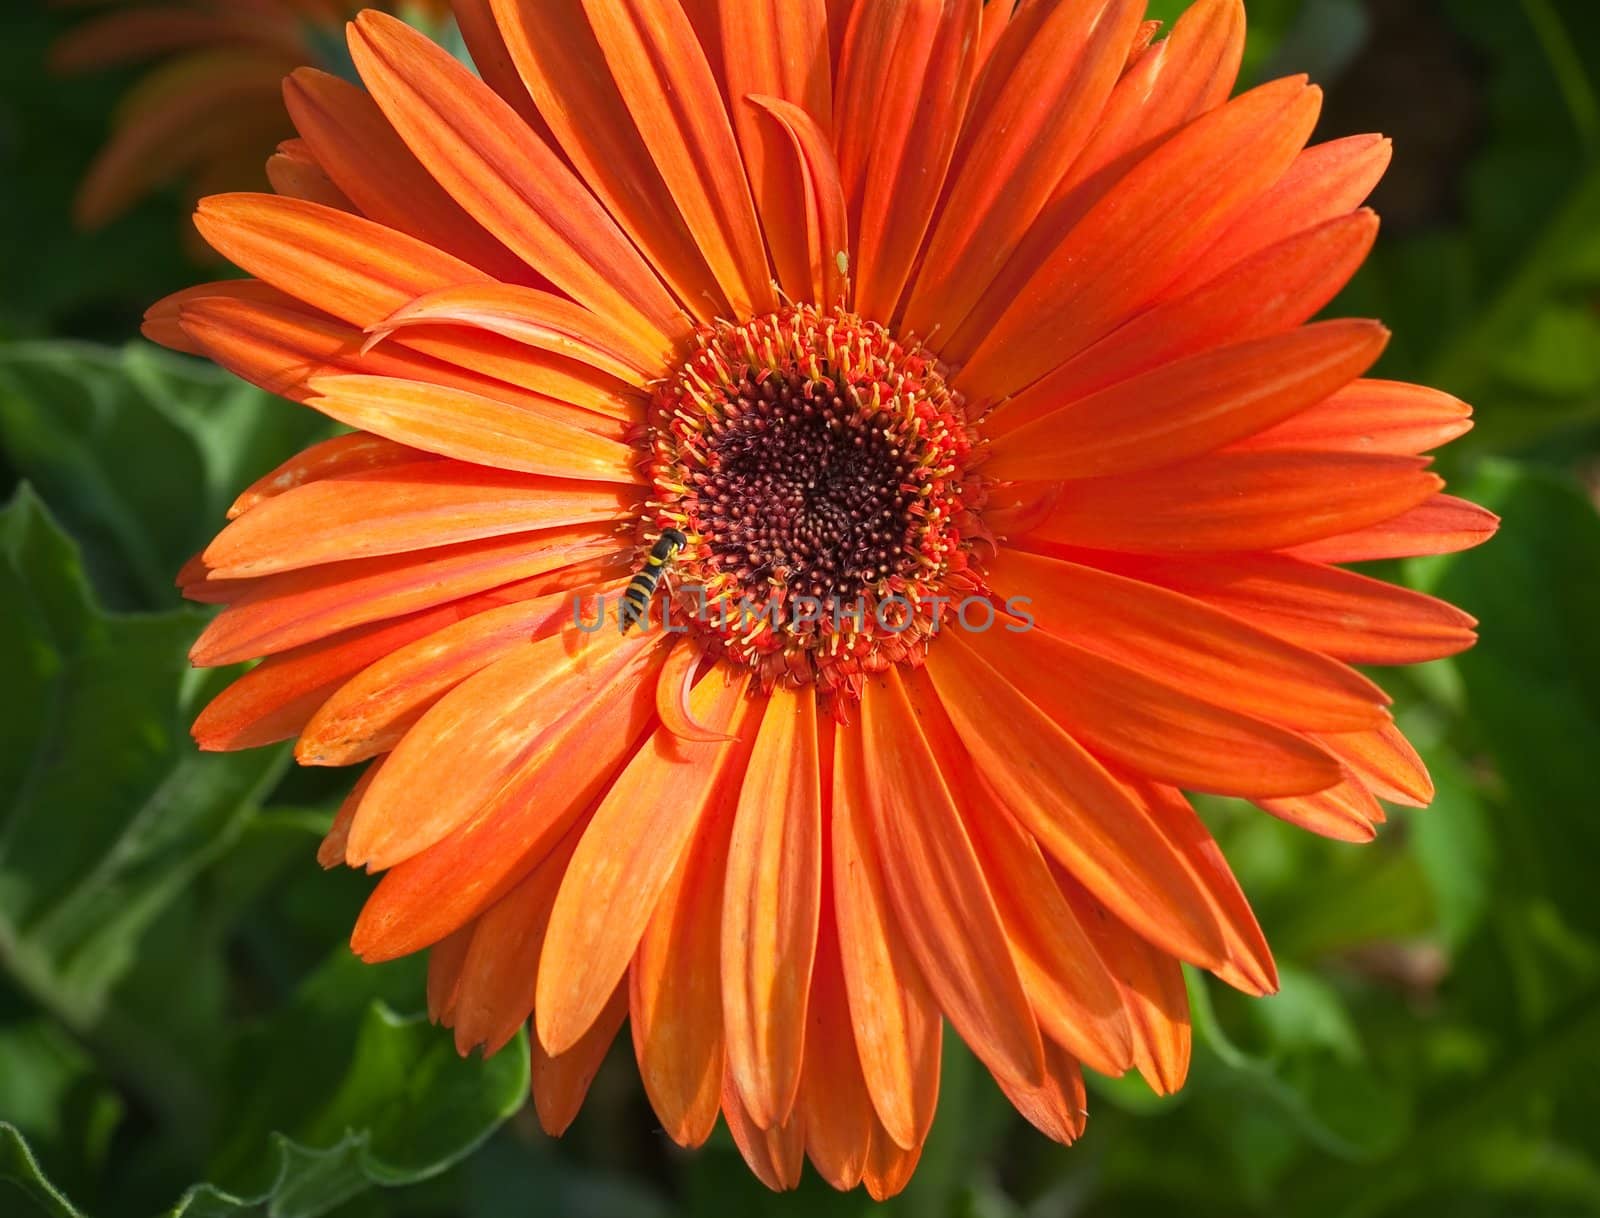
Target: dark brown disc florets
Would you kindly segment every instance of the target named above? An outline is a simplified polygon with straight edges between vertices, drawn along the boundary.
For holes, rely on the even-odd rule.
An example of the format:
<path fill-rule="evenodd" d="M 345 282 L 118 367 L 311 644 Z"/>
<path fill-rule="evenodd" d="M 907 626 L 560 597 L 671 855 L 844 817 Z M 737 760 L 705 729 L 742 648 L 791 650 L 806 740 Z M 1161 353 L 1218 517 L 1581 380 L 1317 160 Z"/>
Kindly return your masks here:
<path fill-rule="evenodd" d="M 973 441 L 963 402 L 949 387 L 936 360 L 914 345 L 903 345 L 876 323 L 803 305 L 745 323 L 706 328 L 680 372 L 656 391 L 651 412 L 653 500 L 642 542 L 665 528 L 681 529 L 690 540 L 678 560 L 672 615 L 727 659 L 754 667 L 766 681 L 818 682 L 828 694 L 858 694 L 863 675 L 895 661 L 920 661 L 941 598 L 961 598 L 977 589 L 967 564 L 979 483 L 968 471 Z"/>

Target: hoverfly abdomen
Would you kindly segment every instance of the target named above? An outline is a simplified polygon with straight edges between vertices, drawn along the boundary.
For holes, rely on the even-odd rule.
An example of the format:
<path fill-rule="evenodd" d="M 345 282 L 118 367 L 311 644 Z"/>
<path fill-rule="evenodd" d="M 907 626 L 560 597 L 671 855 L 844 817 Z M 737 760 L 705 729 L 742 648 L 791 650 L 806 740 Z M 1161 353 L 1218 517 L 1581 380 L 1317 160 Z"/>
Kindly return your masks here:
<path fill-rule="evenodd" d="M 619 603 L 618 616 L 620 633 L 626 634 L 630 628 L 645 618 L 650 601 L 668 564 L 688 543 L 685 533 L 670 528 L 663 531 L 646 557 L 643 566 L 630 582 Z"/>

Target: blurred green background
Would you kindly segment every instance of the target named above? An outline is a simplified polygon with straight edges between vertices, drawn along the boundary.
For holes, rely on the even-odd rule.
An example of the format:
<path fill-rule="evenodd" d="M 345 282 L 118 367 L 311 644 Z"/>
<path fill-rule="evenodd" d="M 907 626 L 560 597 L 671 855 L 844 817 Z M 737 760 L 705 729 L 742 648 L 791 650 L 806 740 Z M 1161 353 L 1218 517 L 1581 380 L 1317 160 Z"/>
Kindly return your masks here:
<path fill-rule="evenodd" d="M 1003 1218 L 1056 1215 L 1553 1216 L 1600 1212 L 1600 614 L 1600 7 L 1594 0 L 1252 0 L 1248 79 L 1306 70 L 1328 90 L 1320 138 L 1378 129 L 1396 137 L 1395 165 L 1374 199 L 1385 226 L 1375 257 L 1333 311 L 1383 317 L 1396 333 L 1380 373 L 1440 385 L 1476 404 L 1478 428 L 1440 459 L 1453 488 L 1504 515 L 1504 531 L 1481 551 L 1382 572 L 1452 599 L 1482 619 L 1483 644 L 1461 659 L 1382 677 L 1439 785 L 1433 809 L 1401 812 L 1373 846 L 1344 847 L 1221 803 L 1206 807 L 1282 965 L 1283 993 L 1256 1003 L 1196 979 L 1196 1062 L 1186 1091 L 1161 1101 L 1134 1079 L 1093 1083 L 1087 1136 L 1063 1150 L 1026 1128 L 958 1044 L 948 1046 L 939 1121 L 917 1177 L 890 1214 Z M 862 1193 L 837 1196 L 809 1174 L 798 1195 L 765 1194 L 721 1132 L 701 1154 L 683 1155 L 656 1131 L 622 1040 L 565 1141 L 544 1139 L 525 1108 L 526 1044 L 488 1061 L 463 1061 L 423 1019 L 419 962 L 359 967 L 343 945 L 367 881 L 315 867 L 313 850 L 342 791 L 339 774 L 292 772 L 282 750 L 199 757 L 185 727 L 216 683 L 183 658 L 204 614 L 177 602 L 170 576 L 214 532 L 233 493 L 319 430 L 314 416 L 131 339 L 147 302 L 203 274 L 184 259 L 176 194 L 91 237 L 71 232 L 65 207 L 129 73 L 62 83 L 41 66 L 62 10 L 13 0 L 0 19 L 0 494 L 0 852 L 0 1215 L 461 1215 L 857 1215 L 874 1208 Z M 1186 0 L 1152 0 L 1152 15 L 1172 19 Z"/>

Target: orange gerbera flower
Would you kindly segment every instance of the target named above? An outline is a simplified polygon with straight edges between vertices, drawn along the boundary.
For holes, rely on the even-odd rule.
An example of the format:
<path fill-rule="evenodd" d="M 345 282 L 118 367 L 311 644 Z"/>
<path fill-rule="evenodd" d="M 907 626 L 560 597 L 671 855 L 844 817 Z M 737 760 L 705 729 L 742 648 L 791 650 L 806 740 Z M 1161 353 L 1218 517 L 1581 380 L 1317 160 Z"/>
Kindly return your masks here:
<path fill-rule="evenodd" d="M 175 181 L 186 181 L 194 199 L 215 191 L 262 185 L 261 162 L 278 145 L 267 165 L 267 178 L 276 190 L 328 202 L 329 188 L 318 164 L 306 154 L 283 110 L 281 87 L 284 76 L 302 64 L 329 61 L 329 52 L 343 53 L 339 35 L 343 21 L 365 5 L 354 0 L 56 0 L 60 4 L 107 9 L 72 29 L 52 49 L 52 65 L 62 73 L 79 73 L 158 58 L 162 61 L 126 95 L 114 116 L 112 135 L 89 169 L 74 203 L 74 217 L 82 227 L 97 228 L 112 221 L 147 193 Z M 431 17 L 447 16 L 449 0 L 396 0 L 381 7 Z"/>
<path fill-rule="evenodd" d="M 202 666 L 266 658 L 206 709 L 195 730 L 204 748 L 233 749 L 293 737 L 306 765 L 369 764 L 330 832 L 322 858 L 384 872 L 355 930 L 354 949 L 371 961 L 431 948 L 429 1003 L 463 1048 L 501 1046 L 532 1015 L 535 1101 L 547 1129 L 563 1130 L 625 1018 L 651 1101 L 671 1138 L 693 1147 L 724 1114 L 747 1161 L 774 1188 L 794 1185 L 806 1155 L 831 1184 L 893 1194 L 909 1177 L 934 1115 L 942 1020 L 948 1020 L 1030 1121 L 1067 1143 L 1085 1119 L 1081 1066 L 1178 1088 L 1190 1053 L 1182 960 L 1256 995 L 1275 988 L 1274 964 L 1243 895 L 1182 791 L 1232 794 L 1323 835 L 1370 839 L 1385 800 L 1422 806 L 1432 789 L 1375 685 L 1347 665 L 1425 661 L 1469 646 L 1474 622 L 1448 605 L 1340 568 L 1349 561 L 1454 550 L 1485 538 L 1494 517 L 1445 495 L 1422 454 L 1468 427 L 1466 406 L 1429 388 L 1360 379 L 1386 341 L 1374 321 L 1307 323 L 1361 263 L 1377 225 L 1361 204 L 1390 155 L 1378 136 L 1307 147 L 1320 97 L 1302 78 L 1274 81 L 1229 100 L 1244 36 L 1239 0 L 1199 0 L 1160 42 L 1139 0 L 869 1 L 460 0 L 483 79 L 398 21 L 368 12 L 350 30 L 364 89 L 303 70 L 286 90 L 304 152 L 334 193 L 208 198 L 197 221 L 212 246 L 257 278 L 194 288 L 154 308 L 147 330 L 357 429 L 303 453 L 244 492 L 227 527 L 181 578 L 190 597 L 226 605 L 193 650 Z M 632 612 L 665 566 L 672 628 L 616 630 L 617 599 L 637 571 Z"/>

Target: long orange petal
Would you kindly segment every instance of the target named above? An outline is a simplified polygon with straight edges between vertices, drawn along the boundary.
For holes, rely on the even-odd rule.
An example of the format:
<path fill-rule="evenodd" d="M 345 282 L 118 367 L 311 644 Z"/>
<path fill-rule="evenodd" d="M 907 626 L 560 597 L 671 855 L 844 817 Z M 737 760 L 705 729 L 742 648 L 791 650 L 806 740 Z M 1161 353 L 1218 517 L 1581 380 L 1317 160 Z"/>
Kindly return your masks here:
<path fill-rule="evenodd" d="M 1431 660 L 1462 651 L 1474 642 L 1476 619 L 1441 600 L 1356 573 L 1276 554 L 1235 554 L 1223 562 L 1175 556 L 1140 556 L 1118 563 L 1117 569 L 1137 578 L 1179 591 L 1301 648 L 1317 651 L 1350 664 L 1406 664 Z"/>
<path fill-rule="evenodd" d="M 619 984 L 611 998 L 583 1036 L 567 1052 L 551 1057 L 535 1037 L 532 1047 L 531 1074 L 532 1092 L 541 1127 L 549 1136 L 558 1137 L 565 1132 L 578 1113 L 590 1087 L 620 1029 L 628 1011 L 626 985 Z"/>
<path fill-rule="evenodd" d="M 505 773 L 506 780 L 473 819 L 430 849 L 390 870 L 367 901 L 352 937 L 352 949 L 368 960 L 394 959 L 440 940 L 499 898 L 543 858 L 603 790 L 620 764 L 632 753 L 654 713 L 650 687 L 660 662 L 660 648 L 639 647 L 605 689 L 570 708 L 551 728 L 525 743 L 522 765 Z M 471 718 L 477 726 L 485 721 L 482 706 Z"/>
<path fill-rule="evenodd" d="M 732 121 L 763 230 L 780 285 L 792 300 L 810 299 L 822 306 L 834 303 L 835 295 L 820 292 L 815 278 L 819 263 L 815 237 L 815 172 L 795 130 L 797 121 L 809 122 L 821 133 L 831 129 L 831 75 L 825 0 L 717 0 L 724 78 Z M 849 250 L 847 242 L 824 252 L 822 262 L 832 262 L 838 250 Z M 787 135 L 761 114 L 759 106 L 778 116 Z M 790 107 L 787 117 L 772 105 L 774 101 Z"/>
<path fill-rule="evenodd" d="M 382 438 L 361 433 L 349 433 L 319 442 L 302 450 L 253 483 L 237 496 L 226 515 L 231 521 L 277 496 L 321 479 L 431 461 L 434 456 Z"/>
<path fill-rule="evenodd" d="M 576 422 L 577 415 L 554 404 L 545 409 L 510 404 L 484 395 L 428 383 L 357 374 L 324 374 L 311 378 L 308 405 L 341 422 L 435 454 L 491 467 L 559 477 L 629 483 L 637 481 L 637 455 L 628 446 L 585 429 Z"/>
<path fill-rule="evenodd" d="M 978 89 L 960 141 L 939 219 L 929 239 L 921 273 L 909 298 L 903 325 L 921 335 L 962 320 L 1011 255 L 1059 181 L 1089 139 L 1095 123 L 1120 74 L 1130 39 L 1142 14 L 1142 0 L 1094 0 L 1087 2 L 1041 3 L 1003 35 Z M 985 6 L 984 32 L 994 25 Z"/>
<path fill-rule="evenodd" d="M 967 647 L 964 640 L 951 633 L 930 651 L 927 669 L 979 775 L 1047 853 L 1058 860 L 1131 925 L 1185 959 L 1208 964 L 1223 956 L 1223 941 L 1203 892 L 1143 808 L 1073 739 Z M 1009 725 L 1004 742 L 992 736 L 993 723 Z"/>
<path fill-rule="evenodd" d="M 619 639 L 607 632 L 574 646 L 564 634 L 550 635 L 500 656 L 458 685 L 432 707 L 394 749 L 352 827 L 348 857 L 351 864 L 381 871 L 416 855 L 473 820 L 502 793 L 503 785 L 517 772 L 539 762 L 541 740 L 575 707 L 607 693 L 647 643 Z M 480 731 L 486 708 L 492 708 L 498 731 Z M 491 633 L 485 640 L 491 650 L 498 639 Z"/>
<path fill-rule="evenodd" d="M 452 323 L 483 329 L 522 344 L 577 359 L 637 387 L 643 387 L 666 370 L 666 351 L 640 341 L 638 332 L 615 324 L 566 299 L 535 289 L 509 284 L 476 284 L 440 289 L 410 301 L 371 328 L 384 335 L 408 326 Z"/>
<path fill-rule="evenodd" d="M 1002 549 L 986 567 L 994 589 L 1019 606 L 1027 597 L 1027 610 L 1042 630 L 1133 667 L 1163 683 L 1233 709 L 1290 726 L 1339 731 L 1372 727 L 1386 721 L 1387 694 L 1371 681 L 1336 661 L 1287 643 L 1236 618 L 1151 584 L 1085 566 Z"/>
<path fill-rule="evenodd" d="M 409 151 L 370 96 L 347 80 L 310 68 L 300 68 L 283 83 L 284 100 L 290 116 L 315 159 L 340 191 L 369 219 L 451 253 L 497 279 L 521 282 L 536 278 L 524 262 L 475 222 L 444 190 Z"/>
<path fill-rule="evenodd" d="M 962 777 L 964 766 L 954 761 L 944 771 L 1005 928 L 1022 982 L 1043 1033 L 1104 1074 L 1118 1075 L 1133 1063 L 1129 1030 L 1117 985 L 1104 967 L 1079 921 L 1056 892 L 1040 848 L 975 781 Z M 965 761 L 964 750 L 925 671 L 910 673 L 904 681 L 909 701 L 937 756 Z"/>
<path fill-rule="evenodd" d="M 873 832 L 860 727 L 837 726 L 834 736 L 831 825 L 832 885 L 844 977 L 860 1064 L 884 1135 L 901 1147 L 919 1147 L 929 1132 L 937 1100 L 941 1049 L 941 1018 L 891 906 Z"/>
<path fill-rule="evenodd" d="M 495 18 L 523 85 L 552 129 L 556 141 L 598 199 L 659 272 L 685 308 L 702 323 L 727 314 L 728 305 L 629 114 L 579 0 L 543 0 L 533 5 L 520 0 L 492 0 Z"/>
<path fill-rule="evenodd" d="M 369 9 L 350 27 L 351 52 L 363 80 L 399 134 L 432 175 L 481 224 L 558 287 L 594 311 L 645 327 L 667 342 L 685 332 L 685 320 L 655 274 L 600 205 L 563 163 L 496 93 L 441 48 L 393 17 Z"/>
<path fill-rule="evenodd" d="M 630 1018 L 636 1058 L 647 1095 L 667 1135 L 680 1146 L 698 1147 L 711 1135 L 720 1109 L 725 1062 L 720 961 L 723 891 L 735 803 L 731 798 L 707 809 L 668 886 L 661 895 L 640 939 L 630 970 Z"/>
<path fill-rule="evenodd" d="M 931 0 L 913 5 L 863 5 L 862 10 L 883 9 L 889 26 L 863 14 L 850 30 L 888 35 L 882 43 L 863 37 L 848 39 L 843 54 L 841 90 L 857 88 L 863 71 L 884 76 L 872 108 L 841 101 L 839 123 L 842 164 L 847 140 L 863 141 L 870 150 L 864 162 L 855 265 L 855 309 L 865 317 L 886 322 L 892 318 L 938 201 L 975 75 L 980 0 Z"/>
<path fill-rule="evenodd" d="M 1248 213 L 1189 266 L 1163 293 L 1168 296 L 1182 295 L 1262 249 L 1292 235 L 1354 210 L 1365 200 L 1386 170 L 1392 154 L 1391 141 L 1377 135 L 1359 135 L 1308 147 L 1299 154 L 1280 180 L 1257 200 Z"/>
<path fill-rule="evenodd" d="M 801 1115 L 795 1111 L 782 1123 L 771 1128 L 763 1128 L 754 1121 L 745 1105 L 730 1069 L 724 1079 L 722 1087 L 722 1109 L 737 1148 L 752 1171 L 769 1189 L 780 1192 L 793 1190 L 799 1186 L 804 1160 L 805 1136 Z"/>
<path fill-rule="evenodd" d="M 1026 1086 L 998 1076 L 997 1082 L 1018 1112 L 1037 1129 L 1058 1143 L 1069 1146 L 1082 1134 L 1087 1116 L 1087 1096 L 1078 1062 L 1060 1045 L 1048 1040 L 1045 1044 L 1045 1079 L 1039 1086 Z"/>
<path fill-rule="evenodd" d="M 584 0 L 585 10 L 613 78 L 649 152 L 739 320 L 771 311 L 777 306 L 760 230 L 734 134 L 715 77 L 683 6 L 670 0 Z"/>
<path fill-rule="evenodd" d="M 695 716 L 727 730 L 733 739 L 719 744 L 684 743 L 665 728 L 659 728 L 614 781 L 590 821 L 561 886 L 540 965 L 536 1025 L 541 1044 L 550 1052 L 561 1055 L 587 1032 L 627 968 L 652 913 L 705 815 L 719 802 L 733 798 L 750 751 L 739 735 L 754 736 L 745 681 L 714 672 L 694 691 Z"/>
<path fill-rule="evenodd" d="M 1385 816 L 1366 786 L 1352 779 L 1347 780 L 1314 795 L 1277 799 L 1263 799 L 1254 801 L 1261 809 L 1280 819 L 1316 834 L 1337 840 L 1358 843 L 1370 841 L 1376 836 L 1376 826 Z"/>
<path fill-rule="evenodd" d="M 1152 307 L 999 406 L 984 427 L 991 436 L 1005 434 L 1044 415 L 1175 360 L 1205 352 L 1226 343 L 1240 343 L 1293 330 L 1322 309 L 1344 287 L 1370 251 L 1379 229 L 1376 215 L 1362 211 L 1309 230 L 1270 247 L 1189 294 Z M 1265 283 L 1273 285 L 1270 294 L 1260 290 Z"/>
<path fill-rule="evenodd" d="M 778 98 L 752 94 L 748 102 L 767 111 L 786 130 L 792 146 L 799 175 L 801 223 L 806 237 L 802 249 L 784 255 L 788 260 L 803 254 L 802 265 L 809 277 L 794 287 L 784 286 L 797 299 L 808 298 L 823 307 L 841 302 L 846 289 L 849 248 L 848 216 L 836 162 L 827 134 L 808 113 Z M 796 235 L 784 234 L 784 243 L 797 243 Z M 800 272 L 790 271 L 791 278 Z"/>
<path fill-rule="evenodd" d="M 1058 888 L 1093 941 L 1099 955 L 1118 982 L 1131 1025 L 1133 1060 L 1143 1077 L 1158 1094 L 1172 1094 L 1182 1087 L 1190 1063 L 1191 1039 L 1187 989 L 1179 961 L 1147 942 L 1116 918 L 1070 875 L 1057 873 Z"/>
<path fill-rule="evenodd" d="M 1313 793 L 1340 781 L 1338 763 L 1312 740 L 1267 720 L 1229 710 L 1149 677 L 1136 668 L 1111 660 L 1041 631 L 1016 634 L 1002 629 L 978 635 L 947 635 L 942 647 L 968 648 L 1052 719 L 1093 751 L 1129 769 L 1189 789 L 1220 794 L 1269 797 Z"/>
<path fill-rule="evenodd" d="M 571 617 L 574 592 L 565 591 L 489 608 L 388 653 L 340 686 L 308 721 L 295 748 L 301 765 L 347 765 L 393 749 L 408 730 L 441 696 L 502 656 L 556 630 Z"/>
<path fill-rule="evenodd" d="M 862 742 L 871 820 L 888 891 L 903 932 L 941 1008 L 977 1056 L 997 1074 L 1036 1086 L 1043 1078 L 1043 1044 L 991 890 L 942 773 L 941 759 L 931 750 L 894 667 L 867 682 L 861 702 Z"/>
<path fill-rule="evenodd" d="M 1471 407 L 1449 394 L 1422 386 L 1383 380 L 1361 379 L 1316 404 L 1241 442 L 1242 448 L 1295 448 L 1414 455 L 1430 451 L 1471 430 Z"/>
<path fill-rule="evenodd" d="M 226 598 L 229 607 L 209 624 L 189 653 L 197 666 L 211 667 L 280 652 L 355 627 L 424 610 L 490 589 L 549 574 L 550 590 L 565 586 L 575 564 L 605 560 L 619 554 L 613 538 L 597 538 L 589 528 L 581 527 L 531 535 L 489 539 L 408 554 L 322 565 L 249 581 L 216 581 L 242 590 Z"/>
<path fill-rule="evenodd" d="M 1192 458 L 1253 434 L 1307 408 L 1350 383 L 1374 364 L 1387 342 L 1388 332 L 1377 322 L 1338 320 L 1301 327 L 1285 333 L 1238 343 L 1176 361 L 1049 412 L 993 441 L 984 473 L 999 480 L 1051 480 L 1101 477 L 1135 473 Z"/>
<path fill-rule="evenodd" d="M 798 1092 L 804 1053 L 807 1005 L 816 946 L 821 884 L 821 801 L 815 699 L 811 685 L 797 691 L 779 685 L 770 694 L 739 795 L 725 887 L 722 933 L 722 971 L 728 1068 L 751 1120 L 762 1129 L 771 1129 L 789 1118 Z"/>
<path fill-rule="evenodd" d="M 1419 458 L 1287 450 L 1262 452 L 1220 451 L 1200 459 L 1145 474 L 1066 483 L 1057 505 L 1032 536 L 1098 549 L 1161 552 L 1251 550 L 1301 547 L 1302 557 L 1307 543 L 1355 548 L 1359 530 L 1390 521 L 1434 496 L 1443 483 Z"/>
<path fill-rule="evenodd" d="M 1457 552 L 1474 547 L 1489 539 L 1498 529 L 1499 517 L 1480 506 L 1447 494 L 1434 494 L 1402 511 L 1387 513 L 1375 519 L 1351 522 L 1348 528 L 1290 545 L 1287 552 L 1302 560 L 1329 563 L 1358 562 Z"/>
<path fill-rule="evenodd" d="M 1192 123 L 1133 170 L 1064 236 L 990 330 L 971 343 L 960 333 L 943 349 L 949 358 L 966 360 L 953 385 L 977 400 L 992 400 L 1021 388 L 1103 336 L 1173 280 L 1197 251 L 1283 173 L 1310 133 L 1319 111 L 1320 92 L 1296 78 L 1263 85 Z"/>
<path fill-rule="evenodd" d="M 322 478 L 267 499 L 223 529 L 204 552 L 204 560 L 216 578 L 246 578 L 325 563 L 399 553 L 482 538 L 563 526 L 621 520 L 636 506 L 636 494 L 625 488 L 602 483 L 565 481 L 473 467 L 452 461 L 425 461 Z"/>

